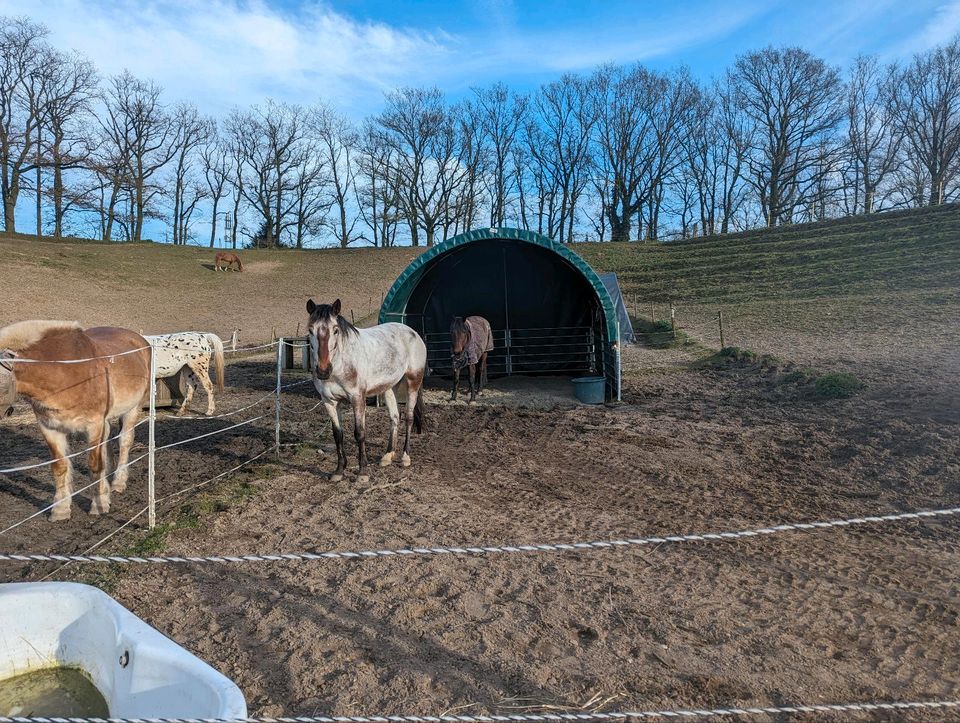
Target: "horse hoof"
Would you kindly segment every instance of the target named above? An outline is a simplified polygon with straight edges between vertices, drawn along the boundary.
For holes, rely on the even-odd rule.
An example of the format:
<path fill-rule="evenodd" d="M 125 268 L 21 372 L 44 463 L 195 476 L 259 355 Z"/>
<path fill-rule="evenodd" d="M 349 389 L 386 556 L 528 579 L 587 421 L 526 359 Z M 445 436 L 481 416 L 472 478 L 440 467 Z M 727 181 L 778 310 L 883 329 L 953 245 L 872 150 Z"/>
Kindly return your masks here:
<path fill-rule="evenodd" d="M 411 464 L 411 459 L 408 454 L 404 453 L 401 458 L 401 465 L 404 467 L 409 467 Z"/>
<path fill-rule="evenodd" d="M 125 491 L 127 486 L 125 481 L 119 482 L 121 481 L 116 481 L 111 485 L 112 492 L 121 493 Z"/>
<path fill-rule="evenodd" d="M 386 467 L 392 464 L 394 457 L 394 453 L 390 452 L 383 455 L 380 461 L 380 467 Z"/>
<path fill-rule="evenodd" d="M 208 410 L 205 414 L 205 416 L 210 417 L 211 417 L 214 415 L 214 411 L 216 410 Z"/>
<path fill-rule="evenodd" d="M 365 484 L 369 482 L 370 477 L 366 474 L 362 474 L 357 476 L 357 483 L 361 484 Z"/>
<path fill-rule="evenodd" d="M 91 505 L 90 512 L 91 517 L 109 513 L 110 509 L 110 501 L 101 502 L 97 499 L 95 499 Z"/>
<path fill-rule="evenodd" d="M 69 506 L 62 508 L 56 507 L 52 509 L 49 520 L 54 522 L 68 520 L 71 518 L 71 511 Z"/>
<path fill-rule="evenodd" d="M 342 481 L 344 477 L 342 473 L 335 473 L 330 476 L 330 481 L 333 482 L 338 482 Z"/>

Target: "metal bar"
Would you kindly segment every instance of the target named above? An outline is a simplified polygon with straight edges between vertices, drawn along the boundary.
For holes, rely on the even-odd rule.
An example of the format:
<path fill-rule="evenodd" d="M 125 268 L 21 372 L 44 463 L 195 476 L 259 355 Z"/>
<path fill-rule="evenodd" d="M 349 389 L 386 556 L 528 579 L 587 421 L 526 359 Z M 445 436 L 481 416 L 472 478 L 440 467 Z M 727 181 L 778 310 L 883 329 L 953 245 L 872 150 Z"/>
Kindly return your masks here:
<path fill-rule="evenodd" d="M 148 450 L 148 526 L 150 530 L 156 527 L 155 465 L 155 452 L 156 448 L 155 439 L 156 413 L 156 346 L 151 343 L 150 358 L 150 382 L 149 405 Z"/>

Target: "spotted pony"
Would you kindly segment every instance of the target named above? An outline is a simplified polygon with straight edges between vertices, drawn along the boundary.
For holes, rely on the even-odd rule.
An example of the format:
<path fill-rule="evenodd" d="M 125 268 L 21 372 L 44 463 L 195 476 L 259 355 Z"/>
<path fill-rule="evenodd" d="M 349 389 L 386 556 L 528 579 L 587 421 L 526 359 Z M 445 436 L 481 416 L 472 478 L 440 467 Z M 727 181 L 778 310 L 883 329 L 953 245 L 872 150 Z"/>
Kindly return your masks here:
<path fill-rule="evenodd" d="M 222 340 L 215 334 L 196 332 L 182 332 L 173 334 L 148 336 L 145 337 L 154 348 L 156 356 L 156 380 L 173 376 L 186 366 L 189 370 L 185 376 L 187 393 L 181 406 L 177 412 L 177 416 L 182 416 L 186 411 L 192 399 L 197 381 L 202 385 L 207 395 L 207 417 L 215 413 L 215 403 L 210 373 L 212 369 L 218 391 L 224 391 L 224 353 Z"/>

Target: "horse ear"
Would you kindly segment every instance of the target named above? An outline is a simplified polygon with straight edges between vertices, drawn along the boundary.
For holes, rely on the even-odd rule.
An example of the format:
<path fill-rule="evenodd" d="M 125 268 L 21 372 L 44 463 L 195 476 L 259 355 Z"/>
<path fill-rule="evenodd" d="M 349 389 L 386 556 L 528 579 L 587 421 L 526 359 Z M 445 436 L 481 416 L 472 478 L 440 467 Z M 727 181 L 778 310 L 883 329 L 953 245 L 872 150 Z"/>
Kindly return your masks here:
<path fill-rule="evenodd" d="M 313 314 L 316 308 L 316 304 L 312 299 L 308 299 L 306 305 L 306 309 L 309 314 Z"/>
<path fill-rule="evenodd" d="M 340 315 L 341 309 L 341 303 L 340 299 L 336 299 L 332 306 L 332 310 L 335 315 Z"/>

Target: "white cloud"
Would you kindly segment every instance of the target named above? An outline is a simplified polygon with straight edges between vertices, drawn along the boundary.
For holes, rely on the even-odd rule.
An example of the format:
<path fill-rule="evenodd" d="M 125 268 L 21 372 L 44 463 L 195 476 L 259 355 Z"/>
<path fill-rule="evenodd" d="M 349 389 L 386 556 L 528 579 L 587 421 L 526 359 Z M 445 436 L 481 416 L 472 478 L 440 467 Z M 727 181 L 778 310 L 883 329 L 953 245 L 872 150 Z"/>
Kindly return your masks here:
<path fill-rule="evenodd" d="M 897 45 L 893 51 L 893 55 L 904 56 L 923 51 L 947 42 L 960 32 L 960 0 L 950 0 L 939 5 L 932 13 L 922 29 L 912 35 L 903 42 Z"/>
<path fill-rule="evenodd" d="M 379 104 L 383 90 L 398 85 L 425 82 L 431 68 L 446 58 L 450 37 L 373 22 L 359 22 L 323 4 L 306 4 L 294 13 L 286 13 L 256 0 L 170 0 L 163 2 L 92 0 L 0 0 L 0 12 L 7 15 L 25 15 L 48 26 L 57 47 L 76 49 L 94 61 L 104 74 L 114 74 L 126 68 L 136 75 L 158 81 L 170 99 L 190 99 L 210 112 L 220 112 L 234 105 L 244 105 L 268 98 L 305 103 L 325 97 L 352 115 L 361 115 Z"/>

